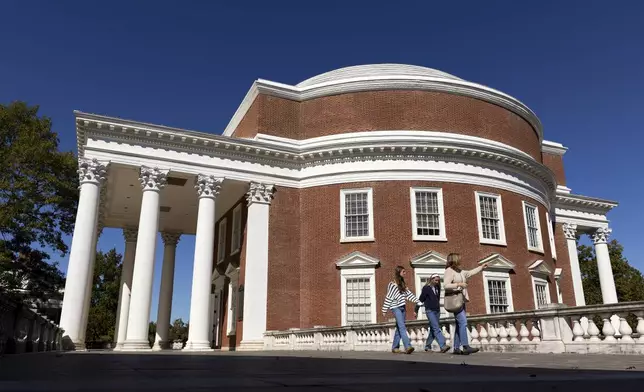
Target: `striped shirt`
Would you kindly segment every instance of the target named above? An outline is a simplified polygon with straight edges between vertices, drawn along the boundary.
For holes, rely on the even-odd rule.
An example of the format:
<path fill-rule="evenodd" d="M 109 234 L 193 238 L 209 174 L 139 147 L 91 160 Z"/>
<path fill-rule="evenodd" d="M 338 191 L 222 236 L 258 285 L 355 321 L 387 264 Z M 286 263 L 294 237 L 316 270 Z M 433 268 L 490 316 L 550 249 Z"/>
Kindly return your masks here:
<path fill-rule="evenodd" d="M 420 303 L 417 297 L 408 289 L 403 293 L 401 293 L 398 287 L 394 282 L 389 282 L 387 292 L 385 299 L 382 309 L 382 313 L 386 313 L 390 309 L 399 307 L 404 306 L 407 299 L 411 302 Z"/>

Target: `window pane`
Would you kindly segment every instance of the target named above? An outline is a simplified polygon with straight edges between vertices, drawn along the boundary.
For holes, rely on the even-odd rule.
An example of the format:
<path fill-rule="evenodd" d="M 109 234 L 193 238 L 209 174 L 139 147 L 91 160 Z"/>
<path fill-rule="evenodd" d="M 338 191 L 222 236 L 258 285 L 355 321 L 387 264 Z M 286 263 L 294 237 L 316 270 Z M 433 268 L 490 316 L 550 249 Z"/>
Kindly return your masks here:
<path fill-rule="evenodd" d="M 499 216 L 497 208 L 497 197 L 479 196 L 480 211 L 481 219 L 481 226 L 483 238 L 487 239 L 500 240 L 499 220 Z"/>
<path fill-rule="evenodd" d="M 540 283 L 536 283 L 535 285 L 535 289 L 537 302 L 537 307 L 540 308 L 548 303 L 547 298 L 546 292 L 548 287 L 544 284 Z"/>
<path fill-rule="evenodd" d="M 535 248 L 539 248 L 540 246 L 539 236 L 537 222 L 537 218 L 536 209 L 532 206 L 526 205 L 525 208 L 527 229 L 528 231 L 528 243 L 530 247 Z"/>
<path fill-rule="evenodd" d="M 488 279 L 488 291 L 490 307 L 490 313 L 503 313 L 507 312 L 509 307 L 508 302 L 507 295 L 506 280 L 498 280 Z"/>
<path fill-rule="evenodd" d="M 371 323 L 371 307 L 370 284 L 369 278 L 352 278 L 346 280 L 346 313 L 347 323 L 350 324 Z"/>
<path fill-rule="evenodd" d="M 365 237 L 369 236 L 369 217 L 368 194 L 367 192 L 362 192 L 358 193 L 348 193 L 344 195 L 345 199 L 345 237 Z"/>
<path fill-rule="evenodd" d="M 438 204 L 438 192 L 424 191 L 415 191 L 416 209 L 416 225 L 417 235 L 428 236 L 437 236 L 441 235 L 440 230 L 440 216 Z"/>

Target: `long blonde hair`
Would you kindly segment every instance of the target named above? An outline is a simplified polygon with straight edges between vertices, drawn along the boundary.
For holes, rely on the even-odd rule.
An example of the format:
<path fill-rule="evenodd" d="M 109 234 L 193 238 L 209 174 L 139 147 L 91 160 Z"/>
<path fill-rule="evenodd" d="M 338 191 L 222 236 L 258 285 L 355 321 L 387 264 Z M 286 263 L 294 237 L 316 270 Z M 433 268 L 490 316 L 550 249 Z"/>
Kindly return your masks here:
<path fill-rule="evenodd" d="M 450 253 L 447 257 L 446 269 L 450 268 L 457 272 L 461 271 L 460 265 L 461 259 L 461 255 L 458 253 Z"/>

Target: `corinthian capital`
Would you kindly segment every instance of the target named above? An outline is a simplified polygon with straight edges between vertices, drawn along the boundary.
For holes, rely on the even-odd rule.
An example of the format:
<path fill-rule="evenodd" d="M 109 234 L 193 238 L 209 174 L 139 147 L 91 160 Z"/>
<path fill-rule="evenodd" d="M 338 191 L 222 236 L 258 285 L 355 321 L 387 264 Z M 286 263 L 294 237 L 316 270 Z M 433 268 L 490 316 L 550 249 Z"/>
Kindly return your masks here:
<path fill-rule="evenodd" d="M 104 163 L 94 159 L 79 158 L 79 168 L 77 171 L 79 175 L 79 180 L 80 184 L 86 183 L 90 183 L 101 184 L 105 181 L 106 177 L 108 163 Z"/>
<path fill-rule="evenodd" d="M 224 179 L 219 177 L 216 177 L 212 175 L 205 175 L 199 174 L 195 180 L 195 188 L 197 191 L 198 197 L 201 198 L 206 197 L 214 199 L 218 196 Z"/>
<path fill-rule="evenodd" d="M 577 226 L 576 224 L 564 223 L 563 228 L 566 239 L 571 240 L 576 240 Z"/>
<path fill-rule="evenodd" d="M 139 178 L 143 191 L 150 190 L 155 191 L 159 191 L 164 188 L 167 182 L 167 176 L 170 170 L 161 170 L 158 168 L 153 168 L 142 166 L 139 173 Z"/>
<path fill-rule="evenodd" d="M 165 245 L 170 245 L 175 246 L 178 244 L 181 234 L 182 233 L 176 232 L 162 232 L 161 235 L 163 241 Z"/>
<path fill-rule="evenodd" d="M 275 189 L 274 185 L 270 184 L 266 184 L 254 182 L 251 182 L 247 194 L 247 201 L 249 205 L 255 203 L 270 204 L 273 198 L 274 193 Z"/>
<path fill-rule="evenodd" d="M 604 244 L 608 242 L 608 239 L 611 233 L 612 233 L 612 229 L 611 229 L 607 227 L 605 228 L 598 228 L 592 235 L 592 237 L 594 244 Z"/>
<path fill-rule="evenodd" d="M 137 241 L 138 233 L 138 228 L 132 227 L 125 227 L 127 228 L 123 228 L 123 235 L 126 242 L 135 242 Z"/>

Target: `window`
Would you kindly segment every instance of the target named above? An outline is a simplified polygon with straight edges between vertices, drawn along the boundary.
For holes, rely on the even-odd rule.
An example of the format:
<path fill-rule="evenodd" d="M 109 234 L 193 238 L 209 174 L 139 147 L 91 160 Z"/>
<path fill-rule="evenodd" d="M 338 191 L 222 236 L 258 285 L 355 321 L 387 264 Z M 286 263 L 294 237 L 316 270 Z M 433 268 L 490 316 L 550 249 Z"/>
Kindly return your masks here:
<path fill-rule="evenodd" d="M 342 258 L 336 262 L 336 266 L 340 269 L 341 287 L 341 305 L 342 312 L 341 319 L 342 325 L 363 324 L 376 323 L 376 303 L 375 270 L 379 263 L 379 261 L 361 252 L 356 251 Z"/>
<path fill-rule="evenodd" d="M 539 283 L 535 283 L 535 290 L 536 302 L 537 308 L 540 308 L 548 303 L 547 296 L 546 297 L 547 288 L 547 284 Z"/>
<path fill-rule="evenodd" d="M 366 277 L 361 277 L 359 278 L 348 278 L 346 281 L 346 315 L 348 325 L 372 323 L 371 314 L 370 278 Z"/>
<path fill-rule="evenodd" d="M 414 270 L 416 293 L 417 297 L 419 297 L 423 288 L 431 275 L 436 274 L 440 276 L 441 280 L 441 293 L 440 304 L 441 306 L 440 317 L 446 317 L 447 313 L 444 308 L 444 295 L 443 278 L 446 262 L 446 257 L 440 253 L 430 250 L 416 256 L 409 261 Z M 424 307 L 419 312 L 418 319 L 427 319 Z"/>
<path fill-rule="evenodd" d="M 554 236 L 555 228 L 553 220 L 552 222 L 551 214 L 547 212 L 547 218 L 549 241 L 550 242 L 551 254 L 552 257 L 555 261 L 557 258 L 557 254 L 555 244 L 555 240 Z"/>
<path fill-rule="evenodd" d="M 502 208 L 501 197 L 498 195 L 479 192 L 475 192 L 478 223 L 479 237 L 481 243 L 499 245 L 506 245 Z"/>
<path fill-rule="evenodd" d="M 219 230 L 218 236 L 217 255 L 217 263 L 223 262 L 225 258 L 226 254 L 226 240 L 227 222 L 226 217 L 220 221 L 218 230 Z"/>
<path fill-rule="evenodd" d="M 373 226 L 373 212 L 372 189 L 341 190 L 341 242 L 374 241 Z"/>
<path fill-rule="evenodd" d="M 527 245 L 529 250 L 543 253 L 543 246 L 541 238 L 540 226 L 538 210 L 536 206 L 530 204 L 523 201 L 524 219 L 527 241 Z"/>
<path fill-rule="evenodd" d="M 444 309 L 444 293 L 445 295 L 443 275 L 444 269 L 439 275 L 441 280 L 440 301 L 440 317 L 442 318 L 448 316 L 448 312 Z M 422 290 L 425 286 L 429 280 L 429 277 L 436 272 L 433 272 L 428 274 L 425 273 L 419 274 L 419 280 L 416 286 L 417 288 L 417 297 L 420 297 Z M 424 307 L 419 310 L 418 319 L 426 320 L 427 318 L 425 313 L 426 309 Z"/>
<path fill-rule="evenodd" d="M 232 233 L 231 246 L 231 255 L 235 254 L 239 252 L 241 247 L 242 225 L 242 204 L 238 204 L 233 211 Z"/>
<path fill-rule="evenodd" d="M 411 188 L 411 204 L 413 240 L 431 240 L 446 241 L 444 209 L 443 204 L 442 189 L 438 188 Z"/>
<path fill-rule="evenodd" d="M 486 271 L 483 272 L 486 306 L 488 314 L 513 312 L 513 303 L 510 276 L 508 272 L 494 271 Z"/>
<path fill-rule="evenodd" d="M 238 290 L 239 272 L 239 268 L 234 268 L 231 263 L 226 271 L 226 275 L 229 279 L 228 289 L 227 308 L 227 334 L 228 336 L 236 334 L 237 317 L 237 298 Z"/>

